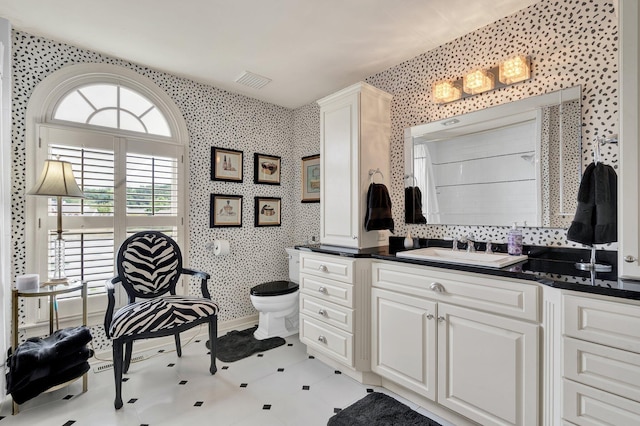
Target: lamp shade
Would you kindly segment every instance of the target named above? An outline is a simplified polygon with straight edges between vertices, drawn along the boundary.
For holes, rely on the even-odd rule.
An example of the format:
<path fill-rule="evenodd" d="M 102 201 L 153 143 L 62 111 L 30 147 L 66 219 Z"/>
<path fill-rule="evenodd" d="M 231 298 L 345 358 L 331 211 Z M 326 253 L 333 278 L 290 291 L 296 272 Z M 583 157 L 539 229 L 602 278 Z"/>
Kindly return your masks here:
<path fill-rule="evenodd" d="M 28 195 L 51 196 L 57 196 L 65 198 L 83 198 L 84 194 L 77 185 L 72 169 L 71 163 L 65 161 L 55 160 L 46 160 L 43 169 L 42 173 L 36 185 L 27 193 Z"/>

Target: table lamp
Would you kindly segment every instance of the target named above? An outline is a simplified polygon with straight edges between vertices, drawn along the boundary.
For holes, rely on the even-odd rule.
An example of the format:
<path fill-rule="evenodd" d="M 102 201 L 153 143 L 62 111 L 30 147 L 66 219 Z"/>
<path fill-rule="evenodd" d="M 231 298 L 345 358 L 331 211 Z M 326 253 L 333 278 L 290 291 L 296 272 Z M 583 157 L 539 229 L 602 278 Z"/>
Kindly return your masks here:
<path fill-rule="evenodd" d="M 27 194 L 32 195 L 53 197 L 57 197 L 57 237 L 54 243 L 54 257 L 55 263 L 53 276 L 49 282 L 43 283 L 48 285 L 63 284 L 68 284 L 68 280 L 65 274 L 65 245 L 62 235 L 62 198 L 84 198 L 84 194 L 78 186 L 74 177 L 71 163 L 65 161 L 61 161 L 57 160 L 46 160 L 43 169 L 42 173 L 37 183 Z"/>

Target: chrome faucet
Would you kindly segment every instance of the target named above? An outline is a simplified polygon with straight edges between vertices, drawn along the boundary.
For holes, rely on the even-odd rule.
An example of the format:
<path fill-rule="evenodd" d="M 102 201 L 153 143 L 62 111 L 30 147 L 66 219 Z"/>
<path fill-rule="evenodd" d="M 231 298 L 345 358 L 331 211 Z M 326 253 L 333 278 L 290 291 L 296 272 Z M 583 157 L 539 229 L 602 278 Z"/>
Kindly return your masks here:
<path fill-rule="evenodd" d="M 472 252 L 476 252 L 475 243 L 477 241 L 475 241 L 473 233 L 471 233 L 462 238 L 464 239 L 461 241 L 467 243 L 467 252 L 471 253 Z"/>
<path fill-rule="evenodd" d="M 458 238 L 454 236 L 453 238 L 452 247 L 452 251 L 459 251 L 458 244 Z"/>

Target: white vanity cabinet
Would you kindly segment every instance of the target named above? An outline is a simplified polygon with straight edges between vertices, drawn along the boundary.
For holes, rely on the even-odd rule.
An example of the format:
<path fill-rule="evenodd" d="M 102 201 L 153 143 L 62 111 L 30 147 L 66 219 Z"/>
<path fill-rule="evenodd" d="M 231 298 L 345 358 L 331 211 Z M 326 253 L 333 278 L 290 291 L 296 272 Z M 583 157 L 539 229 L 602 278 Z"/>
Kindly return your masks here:
<path fill-rule="evenodd" d="M 370 371 L 370 260 L 345 257 L 327 254 L 300 252 L 300 340 L 313 352 L 329 358 L 348 368 L 353 372 Z M 363 380 L 361 375 L 358 379 Z"/>
<path fill-rule="evenodd" d="M 564 323 L 563 344 L 563 420 L 578 425 L 640 425 L 640 303 L 605 297 L 587 297 L 569 292 L 563 296 Z"/>
<path fill-rule="evenodd" d="M 372 231 L 368 232 L 364 230 L 364 219 L 366 211 L 366 196 L 370 179 L 369 170 L 380 170 L 372 177 L 376 183 L 385 183 L 389 188 L 390 176 L 390 109 L 391 95 L 365 83 L 359 83 L 319 100 L 321 129 L 320 134 L 320 190 L 321 228 L 320 241 L 325 244 L 349 247 L 362 248 L 386 245 L 388 235 L 386 231 Z"/>
<path fill-rule="evenodd" d="M 388 262 L 378 261 L 372 263 L 372 370 L 383 377 L 483 425 L 537 425 L 539 417 L 539 289 L 536 284 L 461 272 L 445 272 L 439 269 Z"/>

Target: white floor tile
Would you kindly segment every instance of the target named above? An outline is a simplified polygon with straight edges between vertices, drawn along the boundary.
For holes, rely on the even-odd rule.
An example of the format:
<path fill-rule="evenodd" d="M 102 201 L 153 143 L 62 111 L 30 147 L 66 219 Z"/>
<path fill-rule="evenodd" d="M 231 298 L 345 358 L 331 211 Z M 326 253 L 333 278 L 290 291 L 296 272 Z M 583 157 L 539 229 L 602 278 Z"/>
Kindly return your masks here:
<path fill-rule="evenodd" d="M 183 356 L 178 358 L 173 346 L 168 346 L 164 352 L 152 351 L 144 353 L 145 359 L 132 364 L 122 386 L 123 408 L 114 410 L 115 385 L 112 369 L 96 373 L 92 369 L 89 375 L 89 391 L 83 394 L 80 380 L 61 390 L 42 395 L 22 405 L 19 415 L 12 416 L 10 398 L 5 399 L 0 408 L 0 426 L 47 425 L 99 426 L 106 425 L 159 425 L 206 424 L 242 426 L 324 426 L 337 408 L 342 409 L 365 396 L 368 389 L 386 393 L 419 411 L 419 407 L 382 388 L 363 385 L 343 374 L 335 374 L 334 369 L 306 354 L 306 348 L 295 335 L 287 338 L 286 345 L 231 363 L 217 362 L 218 371 L 214 376 L 209 373 L 210 358 L 203 339 L 191 341 L 183 347 Z"/>

